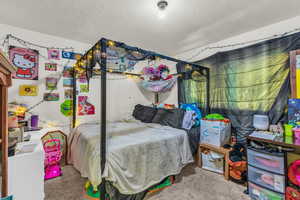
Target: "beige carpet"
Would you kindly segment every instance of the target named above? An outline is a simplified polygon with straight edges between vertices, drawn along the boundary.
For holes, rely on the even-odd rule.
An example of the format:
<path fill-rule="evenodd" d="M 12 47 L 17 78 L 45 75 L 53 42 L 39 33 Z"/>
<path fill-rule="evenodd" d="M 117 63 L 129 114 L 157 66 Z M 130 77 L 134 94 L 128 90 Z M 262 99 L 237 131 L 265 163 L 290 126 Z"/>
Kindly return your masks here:
<path fill-rule="evenodd" d="M 243 194 L 245 187 L 235 184 L 235 183 L 224 180 L 223 176 L 198 168 L 193 165 L 188 165 L 177 178 L 176 184 L 152 196 L 147 197 L 147 200 L 217 200 L 249 200 L 249 197 Z M 79 173 L 70 166 L 66 166 L 63 170 L 63 176 L 52 180 L 46 181 L 45 186 L 46 197 L 45 200 L 82 200 L 83 187 L 86 179 L 80 177 Z"/>

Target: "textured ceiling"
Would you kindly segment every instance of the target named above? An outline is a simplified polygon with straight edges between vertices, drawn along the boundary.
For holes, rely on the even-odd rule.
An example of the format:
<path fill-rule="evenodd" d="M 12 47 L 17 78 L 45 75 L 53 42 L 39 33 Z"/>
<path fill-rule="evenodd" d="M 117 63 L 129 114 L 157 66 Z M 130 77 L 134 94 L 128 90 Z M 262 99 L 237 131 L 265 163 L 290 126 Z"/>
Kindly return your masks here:
<path fill-rule="evenodd" d="M 0 23 L 7 24 L 83 42 L 92 44 L 102 37 L 126 42 L 131 45 L 137 46 L 162 53 L 173 55 L 196 42 L 198 46 L 211 43 L 283 20 L 299 15 L 300 1 L 298 0 L 222 0 L 169 0 L 169 5 L 163 14 L 164 16 L 159 12 L 156 6 L 157 0 L 21 0 L 0 0 Z"/>

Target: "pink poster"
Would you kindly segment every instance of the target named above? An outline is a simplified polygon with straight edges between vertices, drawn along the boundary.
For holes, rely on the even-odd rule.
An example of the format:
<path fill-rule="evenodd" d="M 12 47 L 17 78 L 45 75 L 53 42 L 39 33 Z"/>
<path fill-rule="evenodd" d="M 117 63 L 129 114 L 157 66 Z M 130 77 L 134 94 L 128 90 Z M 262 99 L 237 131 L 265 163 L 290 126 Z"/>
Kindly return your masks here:
<path fill-rule="evenodd" d="M 94 115 L 95 113 L 95 109 L 94 105 L 93 105 L 87 101 L 88 97 L 86 96 L 78 96 L 78 115 Z"/>
<path fill-rule="evenodd" d="M 11 46 L 9 48 L 9 56 L 10 60 L 14 65 L 16 68 L 16 72 L 11 76 L 16 79 L 33 80 L 38 80 L 38 70 L 39 52 L 36 50 Z"/>
<path fill-rule="evenodd" d="M 48 59 L 52 59 L 59 60 L 60 58 L 60 51 L 57 49 L 48 49 Z"/>

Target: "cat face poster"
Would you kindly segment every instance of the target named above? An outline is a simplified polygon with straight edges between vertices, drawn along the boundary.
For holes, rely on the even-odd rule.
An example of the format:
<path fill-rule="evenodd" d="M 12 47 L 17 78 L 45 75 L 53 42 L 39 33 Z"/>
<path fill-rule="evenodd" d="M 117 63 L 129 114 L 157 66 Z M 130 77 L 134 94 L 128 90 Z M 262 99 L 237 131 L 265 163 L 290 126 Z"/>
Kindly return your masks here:
<path fill-rule="evenodd" d="M 36 50 L 11 46 L 9 48 L 9 56 L 10 60 L 17 69 L 15 73 L 13 73 L 12 77 L 16 79 L 33 80 L 38 80 L 38 76 L 39 52 Z"/>

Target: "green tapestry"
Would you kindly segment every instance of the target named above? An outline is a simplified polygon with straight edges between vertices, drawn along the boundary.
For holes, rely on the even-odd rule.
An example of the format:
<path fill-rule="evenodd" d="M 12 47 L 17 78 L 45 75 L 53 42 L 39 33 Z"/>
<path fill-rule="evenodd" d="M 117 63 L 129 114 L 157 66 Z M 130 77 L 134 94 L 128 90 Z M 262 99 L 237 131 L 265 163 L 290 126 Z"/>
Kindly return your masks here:
<path fill-rule="evenodd" d="M 196 62 L 198 64 L 210 68 L 210 107 L 212 112 L 216 112 L 222 114 L 230 119 L 237 135 L 240 140 L 244 141 L 246 135 L 250 133 L 253 129 L 252 124 L 252 118 L 253 114 L 268 114 L 272 123 L 276 123 L 284 117 L 288 97 L 290 93 L 289 80 L 289 51 L 300 48 L 300 33 L 290 35 L 280 38 L 267 41 L 239 49 L 217 53 L 203 60 Z M 178 88 L 183 88 L 184 94 L 178 94 L 185 96 L 185 101 L 203 103 L 205 94 L 203 84 L 188 81 L 184 81 Z"/>

